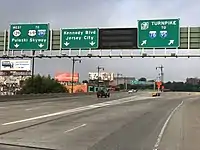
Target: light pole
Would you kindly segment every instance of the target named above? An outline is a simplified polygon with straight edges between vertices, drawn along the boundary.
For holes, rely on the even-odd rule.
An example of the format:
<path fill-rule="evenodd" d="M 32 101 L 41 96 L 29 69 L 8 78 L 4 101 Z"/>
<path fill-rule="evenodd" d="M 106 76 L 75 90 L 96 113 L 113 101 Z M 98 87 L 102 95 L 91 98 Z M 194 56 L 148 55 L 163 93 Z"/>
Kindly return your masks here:
<path fill-rule="evenodd" d="M 99 66 L 97 68 L 98 72 L 98 76 L 97 83 L 98 81 L 97 85 L 98 83 L 98 90 L 99 88 L 99 84 L 100 76 L 99 78 L 100 74 L 100 73 L 101 68 L 104 72 L 104 68 Z"/>
<path fill-rule="evenodd" d="M 33 54 L 32 61 L 32 67 L 31 71 L 32 69 L 31 74 L 31 79 L 32 91 L 30 92 L 34 93 L 34 89 L 33 91 L 34 88 L 33 87 L 34 83 L 33 78 L 34 80 L 34 75 L 35 65 L 35 61 L 34 54 L 35 56 L 35 51 L 36 50 L 32 51 L 32 56 Z"/>
<path fill-rule="evenodd" d="M 160 74 L 162 84 L 164 81 L 164 74 L 163 69 L 164 69 L 163 65 L 160 66 L 155 68 L 157 69 L 155 70 L 160 69 Z"/>
<path fill-rule="evenodd" d="M 72 81 L 71 79 L 72 83 L 71 93 L 73 93 L 73 89 L 74 83 L 73 85 L 74 79 L 74 74 L 75 66 L 75 62 L 77 62 L 81 63 L 81 59 L 75 59 L 75 57 L 73 57 L 72 60 Z"/>
<path fill-rule="evenodd" d="M 117 87 L 118 85 L 118 80 L 119 76 L 123 76 L 121 75 L 123 74 L 117 73 L 117 79 L 116 77 L 117 83 Z"/>

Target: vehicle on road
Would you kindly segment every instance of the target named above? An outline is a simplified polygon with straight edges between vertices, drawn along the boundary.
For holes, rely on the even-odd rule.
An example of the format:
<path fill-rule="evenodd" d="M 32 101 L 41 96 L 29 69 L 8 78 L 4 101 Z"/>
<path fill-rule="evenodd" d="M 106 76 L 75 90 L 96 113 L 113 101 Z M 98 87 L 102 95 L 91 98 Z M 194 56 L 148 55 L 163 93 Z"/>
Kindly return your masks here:
<path fill-rule="evenodd" d="M 152 95 L 152 97 L 159 96 L 160 96 L 160 92 L 153 92 Z"/>
<path fill-rule="evenodd" d="M 132 90 L 128 90 L 128 94 L 135 93 L 138 91 L 135 89 L 130 89 Z"/>
<path fill-rule="evenodd" d="M 100 88 L 97 92 L 97 98 L 101 98 L 99 97 L 103 98 L 102 97 L 108 98 L 106 97 L 110 97 L 110 93 L 109 89 L 105 88 L 101 89 Z"/>

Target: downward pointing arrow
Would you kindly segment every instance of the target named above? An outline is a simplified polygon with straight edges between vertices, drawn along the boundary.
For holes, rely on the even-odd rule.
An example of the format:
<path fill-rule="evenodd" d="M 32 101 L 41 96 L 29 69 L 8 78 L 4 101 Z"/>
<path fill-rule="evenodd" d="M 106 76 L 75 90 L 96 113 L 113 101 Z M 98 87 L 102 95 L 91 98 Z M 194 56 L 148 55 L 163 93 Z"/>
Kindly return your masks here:
<path fill-rule="evenodd" d="M 168 45 L 172 45 L 174 42 L 174 40 L 170 40 L 168 44 Z"/>
<path fill-rule="evenodd" d="M 41 42 L 38 46 L 41 48 L 44 46 Z"/>
<path fill-rule="evenodd" d="M 94 43 L 93 41 L 89 43 L 91 46 L 94 46 L 95 42 Z"/>
<path fill-rule="evenodd" d="M 70 43 L 66 41 L 64 44 L 66 46 L 68 46 Z"/>
<path fill-rule="evenodd" d="M 14 46 L 16 48 L 20 47 L 18 46 L 20 45 L 16 43 Z"/>

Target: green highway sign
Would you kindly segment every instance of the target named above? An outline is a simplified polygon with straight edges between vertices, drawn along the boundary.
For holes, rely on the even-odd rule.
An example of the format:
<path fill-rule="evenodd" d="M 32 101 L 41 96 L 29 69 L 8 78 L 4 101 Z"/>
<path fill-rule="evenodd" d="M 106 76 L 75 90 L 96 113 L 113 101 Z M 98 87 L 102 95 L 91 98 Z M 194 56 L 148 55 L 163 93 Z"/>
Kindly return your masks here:
<path fill-rule="evenodd" d="M 98 46 L 99 40 L 98 42 L 99 36 L 99 29 L 97 28 L 81 28 L 79 29 L 61 29 L 61 49 L 93 49 L 98 48 Z"/>
<path fill-rule="evenodd" d="M 176 48 L 180 46 L 180 29 L 179 20 L 181 19 L 164 19 L 162 20 L 139 20 L 138 23 L 138 35 L 137 42 L 138 48 Z"/>
<path fill-rule="evenodd" d="M 49 24 L 12 24 L 10 25 L 9 40 L 9 49 L 12 50 L 48 50 L 49 44 Z"/>

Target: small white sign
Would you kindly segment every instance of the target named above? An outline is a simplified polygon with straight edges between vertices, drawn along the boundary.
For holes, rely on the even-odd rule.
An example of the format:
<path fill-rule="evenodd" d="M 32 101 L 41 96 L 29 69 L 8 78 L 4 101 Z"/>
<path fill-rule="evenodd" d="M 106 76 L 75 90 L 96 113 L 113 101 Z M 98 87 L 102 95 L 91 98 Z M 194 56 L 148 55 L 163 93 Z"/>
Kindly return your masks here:
<path fill-rule="evenodd" d="M 6 59 L 8 60 L 1 60 L 1 71 L 30 71 L 31 69 L 31 60 L 12 60 Z"/>

